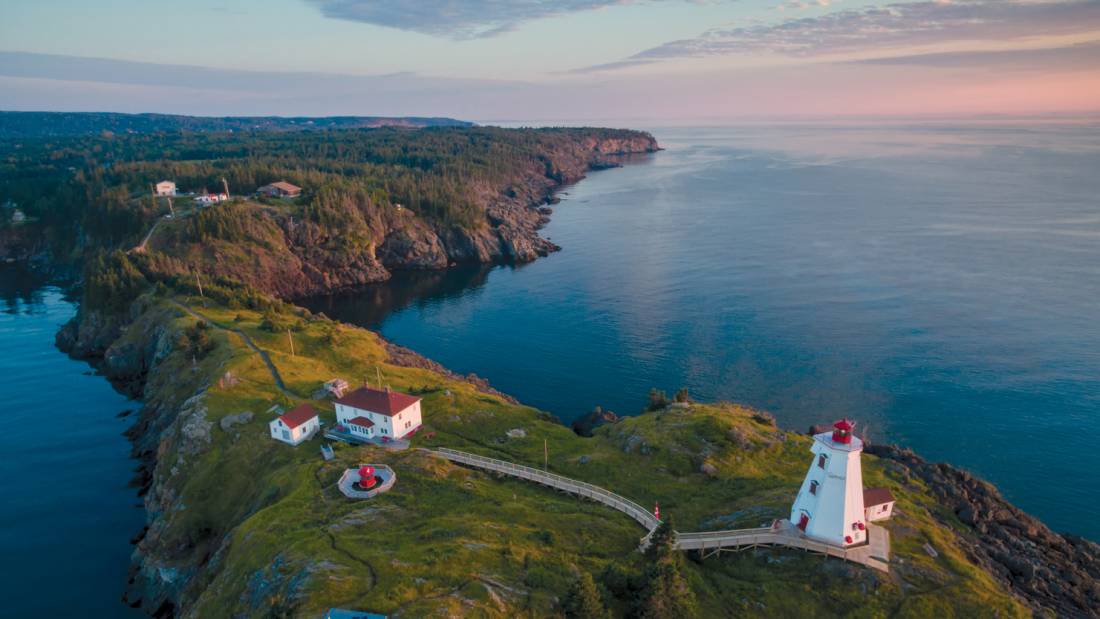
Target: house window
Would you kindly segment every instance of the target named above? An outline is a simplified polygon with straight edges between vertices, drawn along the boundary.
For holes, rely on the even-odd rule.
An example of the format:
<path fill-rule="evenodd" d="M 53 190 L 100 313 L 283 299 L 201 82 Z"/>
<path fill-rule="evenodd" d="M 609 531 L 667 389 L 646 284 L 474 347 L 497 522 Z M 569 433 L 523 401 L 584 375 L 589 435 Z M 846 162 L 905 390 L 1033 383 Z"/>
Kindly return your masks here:
<path fill-rule="evenodd" d="M 820 454 L 818 460 L 818 464 L 819 468 L 825 469 L 826 468 L 827 456 L 824 454 Z"/>
<path fill-rule="evenodd" d="M 819 484 L 816 480 L 812 480 L 809 487 L 809 490 L 812 495 L 816 495 Z"/>

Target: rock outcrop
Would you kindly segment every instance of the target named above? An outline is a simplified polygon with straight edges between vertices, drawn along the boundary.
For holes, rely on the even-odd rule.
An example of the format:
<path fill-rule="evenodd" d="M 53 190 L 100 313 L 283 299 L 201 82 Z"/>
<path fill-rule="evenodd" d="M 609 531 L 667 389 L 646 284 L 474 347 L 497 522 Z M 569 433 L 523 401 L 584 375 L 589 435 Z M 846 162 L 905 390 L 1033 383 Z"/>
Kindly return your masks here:
<path fill-rule="evenodd" d="M 611 411 L 604 411 L 601 407 L 597 406 L 594 410 L 582 416 L 574 421 L 571 426 L 574 432 L 580 436 L 587 437 L 591 437 L 595 429 L 604 425 L 613 424 L 619 422 L 619 416 Z"/>
<path fill-rule="evenodd" d="M 1037 519 L 1007 502 L 995 486 L 960 469 L 941 463 L 929 463 L 910 450 L 890 445 L 869 445 L 865 451 L 896 464 L 903 475 L 910 475 L 924 482 L 932 493 L 945 505 L 949 506 L 960 520 L 969 527 L 971 533 L 961 535 L 968 556 L 1039 612 L 1052 612 L 1061 617 L 1100 617 L 1100 545 L 1079 537 L 1055 533 Z"/>

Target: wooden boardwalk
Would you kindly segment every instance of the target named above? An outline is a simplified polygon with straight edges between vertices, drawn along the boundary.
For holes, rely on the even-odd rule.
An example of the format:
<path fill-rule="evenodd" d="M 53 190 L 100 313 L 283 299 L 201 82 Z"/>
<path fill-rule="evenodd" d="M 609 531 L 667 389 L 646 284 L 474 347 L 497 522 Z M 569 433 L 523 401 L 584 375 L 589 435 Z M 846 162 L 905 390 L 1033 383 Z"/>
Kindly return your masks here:
<path fill-rule="evenodd" d="M 778 520 L 772 527 L 687 533 L 676 532 L 677 547 L 683 551 L 697 550 L 705 557 L 728 551 L 737 551 L 768 546 L 779 546 L 817 553 L 861 564 L 882 571 L 889 571 L 889 533 L 880 526 L 868 525 L 869 543 L 861 546 L 845 548 L 831 545 L 807 537 L 787 520 Z M 597 486 L 531 467 L 441 447 L 435 453 L 454 462 L 527 480 L 601 503 L 627 515 L 647 529 L 647 535 L 642 539 L 641 547 L 648 545 L 649 538 L 659 522 L 649 510 L 626 498 Z"/>

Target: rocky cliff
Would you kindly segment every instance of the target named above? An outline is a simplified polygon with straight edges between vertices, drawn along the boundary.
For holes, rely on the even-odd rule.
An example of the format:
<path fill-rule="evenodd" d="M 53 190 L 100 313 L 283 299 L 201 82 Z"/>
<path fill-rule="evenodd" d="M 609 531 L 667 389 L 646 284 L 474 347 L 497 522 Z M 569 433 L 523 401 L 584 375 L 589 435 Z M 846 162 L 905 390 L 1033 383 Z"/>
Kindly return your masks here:
<path fill-rule="evenodd" d="M 1100 545 L 1079 537 L 1054 533 L 1040 521 L 1006 501 L 995 486 L 962 470 L 943 463 L 929 463 L 910 450 L 890 445 L 871 445 L 865 451 L 896 464 L 897 470 L 925 483 L 938 500 L 952 509 L 959 520 L 969 527 L 969 532 L 960 536 L 966 555 L 1039 611 L 1063 617 L 1100 617 Z"/>
<path fill-rule="evenodd" d="M 473 205 L 474 219 L 460 224 L 425 217 L 398 204 L 356 203 L 346 198 L 334 207 L 342 214 L 323 223 L 307 217 L 305 209 L 248 203 L 217 207 L 232 212 L 232 218 L 249 221 L 244 238 L 204 238 L 201 242 L 186 233 L 186 221 L 168 222 L 154 236 L 149 245 L 149 260 L 155 269 L 183 272 L 197 266 L 209 277 L 228 277 L 287 300 L 345 289 L 388 279 L 392 270 L 443 269 L 458 263 L 527 262 L 561 249 L 538 233 L 549 220 L 554 192 L 564 185 L 582 179 L 591 170 L 618 166 L 624 157 L 660 149 L 652 136 L 638 131 L 609 135 L 585 134 L 539 147 L 536 155 L 516 157 L 516 168 L 505 186 L 472 179 L 463 183 L 464 198 Z"/>

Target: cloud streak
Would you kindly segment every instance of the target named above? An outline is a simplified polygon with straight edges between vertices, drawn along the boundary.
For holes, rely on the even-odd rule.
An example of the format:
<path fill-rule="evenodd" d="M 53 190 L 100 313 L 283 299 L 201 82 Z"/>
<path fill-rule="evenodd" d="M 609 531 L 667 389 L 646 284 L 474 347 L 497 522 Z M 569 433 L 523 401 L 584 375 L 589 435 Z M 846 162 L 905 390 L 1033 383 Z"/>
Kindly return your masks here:
<path fill-rule="evenodd" d="M 354 21 L 461 40 L 490 37 L 513 30 L 521 23 L 538 19 L 632 3 L 631 0 L 368 0 L 307 0 L 328 17 Z"/>
<path fill-rule="evenodd" d="M 1016 41 L 1031 37 L 1071 35 L 1100 31 L 1100 2 L 1088 0 L 940 0 L 898 3 L 877 7 L 844 10 L 818 16 L 784 20 L 777 23 L 710 30 L 697 37 L 673 41 L 643 51 L 622 61 L 585 68 L 577 72 L 605 70 L 672 59 L 768 54 L 799 58 L 813 58 L 832 55 L 858 53 L 886 53 L 894 49 L 959 43 Z"/>

